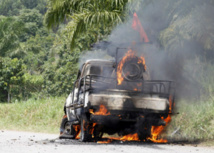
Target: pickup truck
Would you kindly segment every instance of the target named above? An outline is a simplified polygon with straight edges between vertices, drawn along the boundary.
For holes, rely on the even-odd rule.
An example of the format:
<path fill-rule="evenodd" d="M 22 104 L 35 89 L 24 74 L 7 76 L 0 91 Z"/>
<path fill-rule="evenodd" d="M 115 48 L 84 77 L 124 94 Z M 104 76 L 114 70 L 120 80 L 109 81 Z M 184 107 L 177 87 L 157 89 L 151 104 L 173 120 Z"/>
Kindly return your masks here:
<path fill-rule="evenodd" d="M 97 140 L 101 139 L 104 133 L 113 134 L 117 133 L 118 135 L 123 136 L 132 133 L 137 133 L 140 140 L 145 140 L 151 136 L 151 130 L 152 126 L 163 126 L 166 124 L 164 120 L 172 111 L 168 109 L 174 104 L 174 82 L 170 81 L 156 80 L 151 80 L 148 70 L 137 62 L 130 62 L 124 65 L 122 71 L 123 81 L 119 86 L 118 79 L 118 63 L 113 60 L 106 60 L 92 59 L 85 62 L 80 69 L 72 91 L 66 100 L 64 107 L 64 115 L 60 128 L 61 138 L 65 137 L 73 139 L 77 138 L 78 133 L 80 132 L 80 141 L 90 141 L 93 139 Z"/>

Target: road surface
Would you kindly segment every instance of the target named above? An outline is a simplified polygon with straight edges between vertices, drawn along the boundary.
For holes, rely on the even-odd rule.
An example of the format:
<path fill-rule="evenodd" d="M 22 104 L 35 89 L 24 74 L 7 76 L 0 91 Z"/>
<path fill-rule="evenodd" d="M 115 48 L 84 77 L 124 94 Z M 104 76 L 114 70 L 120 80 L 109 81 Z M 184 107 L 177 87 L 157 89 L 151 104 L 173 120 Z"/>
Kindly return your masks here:
<path fill-rule="evenodd" d="M 97 144 L 96 142 L 84 143 L 77 140 L 62 140 L 58 139 L 58 135 L 51 134 L 35 133 L 26 132 L 10 131 L 6 131 L 0 130 L 0 153 L 76 153 L 74 152 L 81 153 L 126 153 L 174 153 L 214 153 L 214 147 L 198 147 L 195 145 L 186 145 L 164 144 L 160 144 L 132 142 L 120 142 L 122 141 L 113 142 L 110 144 Z"/>

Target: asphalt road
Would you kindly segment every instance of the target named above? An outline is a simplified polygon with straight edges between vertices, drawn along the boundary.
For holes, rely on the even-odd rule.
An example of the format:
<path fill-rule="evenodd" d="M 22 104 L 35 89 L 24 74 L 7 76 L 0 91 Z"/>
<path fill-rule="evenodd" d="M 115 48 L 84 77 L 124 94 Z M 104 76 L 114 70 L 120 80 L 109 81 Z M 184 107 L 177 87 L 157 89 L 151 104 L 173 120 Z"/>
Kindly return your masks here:
<path fill-rule="evenodd" d="M 119 152 L 126 153 L 165 153 L 214 153 L 214 147 L 198 147 L 197 145 L 175 144 L 159 144 L 140 142 L 128 142 L 116 141 L 109 144 L 97 144 L 96 142 L 84 143 L 77 140 L 62 140 L 58 139 L 58 135 L 51 134 L 35 133 L 26 132 L 12 131 L 4 131 L 0 130 L 0 153 L 58 153 L 86 153 L 84 152 L 91 153 L 121 153 Z"/>

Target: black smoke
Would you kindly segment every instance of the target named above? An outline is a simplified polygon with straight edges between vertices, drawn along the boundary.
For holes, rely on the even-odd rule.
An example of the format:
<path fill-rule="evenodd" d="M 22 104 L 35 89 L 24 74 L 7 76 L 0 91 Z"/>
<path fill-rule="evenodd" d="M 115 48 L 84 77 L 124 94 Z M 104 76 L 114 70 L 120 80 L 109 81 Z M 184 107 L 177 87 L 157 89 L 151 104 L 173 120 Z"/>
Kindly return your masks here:
<path fill-rule="evenodd" d="M 191 11 L 196 11 L 198 15 L 195 17 L 202 17 L 209 12 L 213 13 L 213 6 L 206 7 L 209 5 L 207 1 L 198 0 L 196 1 L 191 0 L 189 3 L 182 0 L 178 2 L 178 6 L 174 10 L 170 11 L 171 7 L 167 5 L 169 5 L 177 2 L 178 1 L 159 0 L 161 1 L 154 1 L 150 4 L 143 8 L 136 11 L 137 15 L 147 34 L 150 41 L 149 43 L 144 43 L 140 41 L 140 37 L 139 32 L 132 29 L 133 12 L 130 11 L 129 16 L 126 22 L 117 26 L 112 32 L 107 41 L 100 42 L 93 45 L 93 50 L 99 49 L 106 52 L 104 53 L 113 58 L 119 58 L 116 60 L 120 60 L 121 58 L 128 50 L 130 48 L 137 51 L 139 55 L 144 55 L 146 60 L 146 64 L 149 70 L 152 79 L 157 80 L 171 80 L 176 82 L 177 86 L 177 97 L 194 98 L 200 98 L 200 91 L 202 88 L 197 80 L 185 68 L 188 62 L 196 56 L 200 56 L 203 49 L 202 45 L 196 41 L 192 39 L 186 40 L 182 40 L 181 45 L 175 43 L 172 52 L 170 49 L 166 49 L 163 45 L 160 38 L 161 32 L 165 30 L 170 25 L 172 21 L 177 20 L 185 15 L 184 14 Z M 202 21 L 197 23 L 195 19 L 192 23 L 202 25 Z M 201 6 L 203 8 L 207 8 L 209 10 L 197 8 Z M 173 11 L 176 11 L 180 14 L 173 14 Z M 95 56 L 97 54 L 92 52 L 91 55 Z M 178 11 L 180 10 L 184 10 L 185 7 L 186 12 Z M 178 32 L 182 32 L 181 28 Z M 186 25 L 187 28 L 191 25 Z"/>

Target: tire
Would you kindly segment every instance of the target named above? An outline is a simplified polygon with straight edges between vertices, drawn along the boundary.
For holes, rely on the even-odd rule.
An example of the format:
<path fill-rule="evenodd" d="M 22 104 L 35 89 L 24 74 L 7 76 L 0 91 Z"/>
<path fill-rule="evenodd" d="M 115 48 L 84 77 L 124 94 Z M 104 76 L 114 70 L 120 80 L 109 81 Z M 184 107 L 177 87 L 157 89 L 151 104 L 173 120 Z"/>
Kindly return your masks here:
<path fill-rule="evenodd" d="M 147 120 L 143 119 L 139 121 L 138 125 L 137 129 L 138 128 L 137 130 L 138 136 L 141 141 L 146 140 L 147 140 L 147 138 L 151 136 L 151 128 L 152 126 L 151 125 Z"/>
<path fill-rule="evenodd" d="M 71 139 L 75 139 L 76 135 L 76 132 L 73 127 L 72 123 L 68 122 L 68 120 L 67 115 L 64 115 L 60 126 L 60 138 Z"/>
<path fill-rule="evenodd" d="M 81 132 L 80 141 L 85 142 L 90 142 L 92 139 L 92 134 L 90 134 L 90 130 L 91 126 L 88 121 L 88 120 L 85 115 L 83 117 L 82 115 L 81 122 L 81 126 L 80 124 L 81 128 Z"/>
<path fill-rule="evenodd" d="M 96 141 L 97 141 L 102 139 L 103 133 L 103 131 L 102 133 L 98 125 L 97 124 L 94 128 L 94 134 L 93 132 L 94 138 Z"/>
<path fill-rule="evenodd" d="M 144 130 L 140 130 L 138 133 L 139 138 L 141 141 L 146 140 L 147 140 L 147 138 L 151 136 L 151 127 L 145 127 Z"/>

